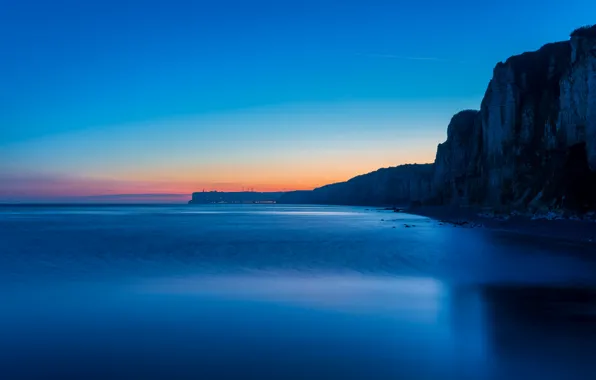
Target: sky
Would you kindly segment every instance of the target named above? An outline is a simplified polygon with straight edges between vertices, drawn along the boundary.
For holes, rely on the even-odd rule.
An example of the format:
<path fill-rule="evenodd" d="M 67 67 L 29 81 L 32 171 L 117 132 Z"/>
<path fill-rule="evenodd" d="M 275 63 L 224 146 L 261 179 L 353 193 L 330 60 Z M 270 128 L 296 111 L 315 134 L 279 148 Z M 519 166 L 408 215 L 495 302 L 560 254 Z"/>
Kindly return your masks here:
<path fill-rule="evenodd" d="M 307 189 L 342 180 L 383 167 L 433 161 L 437 144 L 445 140 L 449 118 L 460 109 L 478 108 L 496 63 L 549 42 L 565 40 L 575 27 L 595 23 L 596 3 L 591 0 L 557 1 L 416 1 L 286 0 L 282 1 L 80 0 L 0 0 L 0 202 L 27 201 L 67 201 L 100 195 L 112 199 L 119 194 L 142 194 L 137 199 L 184 200 L 195 190 L 238 191 L 248 187 L 258 191 Z"/>

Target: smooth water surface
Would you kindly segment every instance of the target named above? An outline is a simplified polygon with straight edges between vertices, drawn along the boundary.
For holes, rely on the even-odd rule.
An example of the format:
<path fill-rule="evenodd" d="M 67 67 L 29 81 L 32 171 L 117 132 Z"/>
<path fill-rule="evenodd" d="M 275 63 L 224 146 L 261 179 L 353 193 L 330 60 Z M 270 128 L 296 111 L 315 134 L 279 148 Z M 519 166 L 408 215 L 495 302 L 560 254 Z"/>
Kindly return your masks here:
<path fill-rule="evenodd" d="M 590 247 L 477 228 L 451 227 L 424 217 L 358 207 L 255 205 L 170 206 L 1 206 L 0 216 L 0 379 L 114 379 L 190 378 L 323 379 L 593 379 L 596 373 L 596 253 Z"/>

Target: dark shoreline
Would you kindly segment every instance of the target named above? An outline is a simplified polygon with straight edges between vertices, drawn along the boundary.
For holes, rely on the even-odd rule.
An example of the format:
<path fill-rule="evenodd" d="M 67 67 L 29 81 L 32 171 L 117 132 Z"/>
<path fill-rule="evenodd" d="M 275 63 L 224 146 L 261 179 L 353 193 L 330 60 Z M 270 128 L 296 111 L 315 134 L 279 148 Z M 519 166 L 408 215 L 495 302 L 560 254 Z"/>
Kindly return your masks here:
<path fill-rule="evenodd" d="M 453 226 L 465 228 L 486 228 L 497 231 L 503 231 L 537 237 L 541 237 L 591 245 L 596 246 L 596 220 L 592 219 L 583 220 L 579 219 L 563 218 L 551 220 L 523 214 L 492 214 L 478 208 L 463 208 L 447 206 L 418 206 L 403 209 L 403 212 L 415 215 L 425 216 Z"/>

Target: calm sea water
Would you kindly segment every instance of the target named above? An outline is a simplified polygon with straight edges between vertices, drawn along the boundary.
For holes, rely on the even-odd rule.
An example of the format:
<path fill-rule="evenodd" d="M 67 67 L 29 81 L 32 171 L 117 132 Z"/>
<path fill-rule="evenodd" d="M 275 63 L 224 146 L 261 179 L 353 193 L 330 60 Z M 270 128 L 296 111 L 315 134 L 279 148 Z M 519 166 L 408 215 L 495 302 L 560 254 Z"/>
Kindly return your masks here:
<path fill-rule="evenodd" d="M 263 205 L 233 206 L 229 205 L 185 206 L 92 206 L 0 207 L 0 379 L 216 379 L 220 378 L 293 379 L 596 379 L 596 254 L 589 247 L 495 231 L 447 226 L 423 217 L 364 208 Z"/>

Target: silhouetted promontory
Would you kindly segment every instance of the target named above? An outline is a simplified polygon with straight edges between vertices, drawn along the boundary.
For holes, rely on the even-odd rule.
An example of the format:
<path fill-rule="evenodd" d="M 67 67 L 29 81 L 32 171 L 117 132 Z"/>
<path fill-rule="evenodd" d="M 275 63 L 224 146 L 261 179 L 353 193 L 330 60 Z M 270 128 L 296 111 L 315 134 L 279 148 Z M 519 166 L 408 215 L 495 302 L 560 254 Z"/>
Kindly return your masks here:
<path fill-rule="evenodd" d="M 309 191 L 298 191 L 285 193 L 278 201 L 278 203 L 311 204 L 356 205 L 386 205 L 407 204 L 413 201 L 421 201 L 428 198 L 431 194 L 431 185 L 433 169 L 432 164 L 414 164 L 380 169 L 373 172 L 355 177 L 347 181 L 328 185 Z"/>
<path fill-rule="evenodd" d="M 261 192 L 249 191 L 231 192 L 209 191 L 203 191 L 201 192 L 196 192 L 192 194 L 192 198 L 189 202 L 189 204 L 204 204 L 227 203 L 237 204 L 258 203 L 276 203 L 283 193 L 281 192 Z"/>
<path fill-rule="evenodd" d="M 514 56 L 496 65 L 479 110 L 465 110 L 453 116 L 447 130 L 447 140 L 438 146 L 434 164 L 420 165 L 407 165 L 384 169 L 356 177 L 346 182 L 329 185 L 307 192 L 303 191 L 286 193 L 279 199 L 280 203 L 351 204 L 372 205 L 411 203 L 458 206 L 468 205 L 487 206 L 497 210 L 521 210 L 525 211 L 570 210 L 583 212 L 596 209 L 596 26 L 580 28 L 573 32 L 569 41 L 548 44 L 536 51 Z"/>

